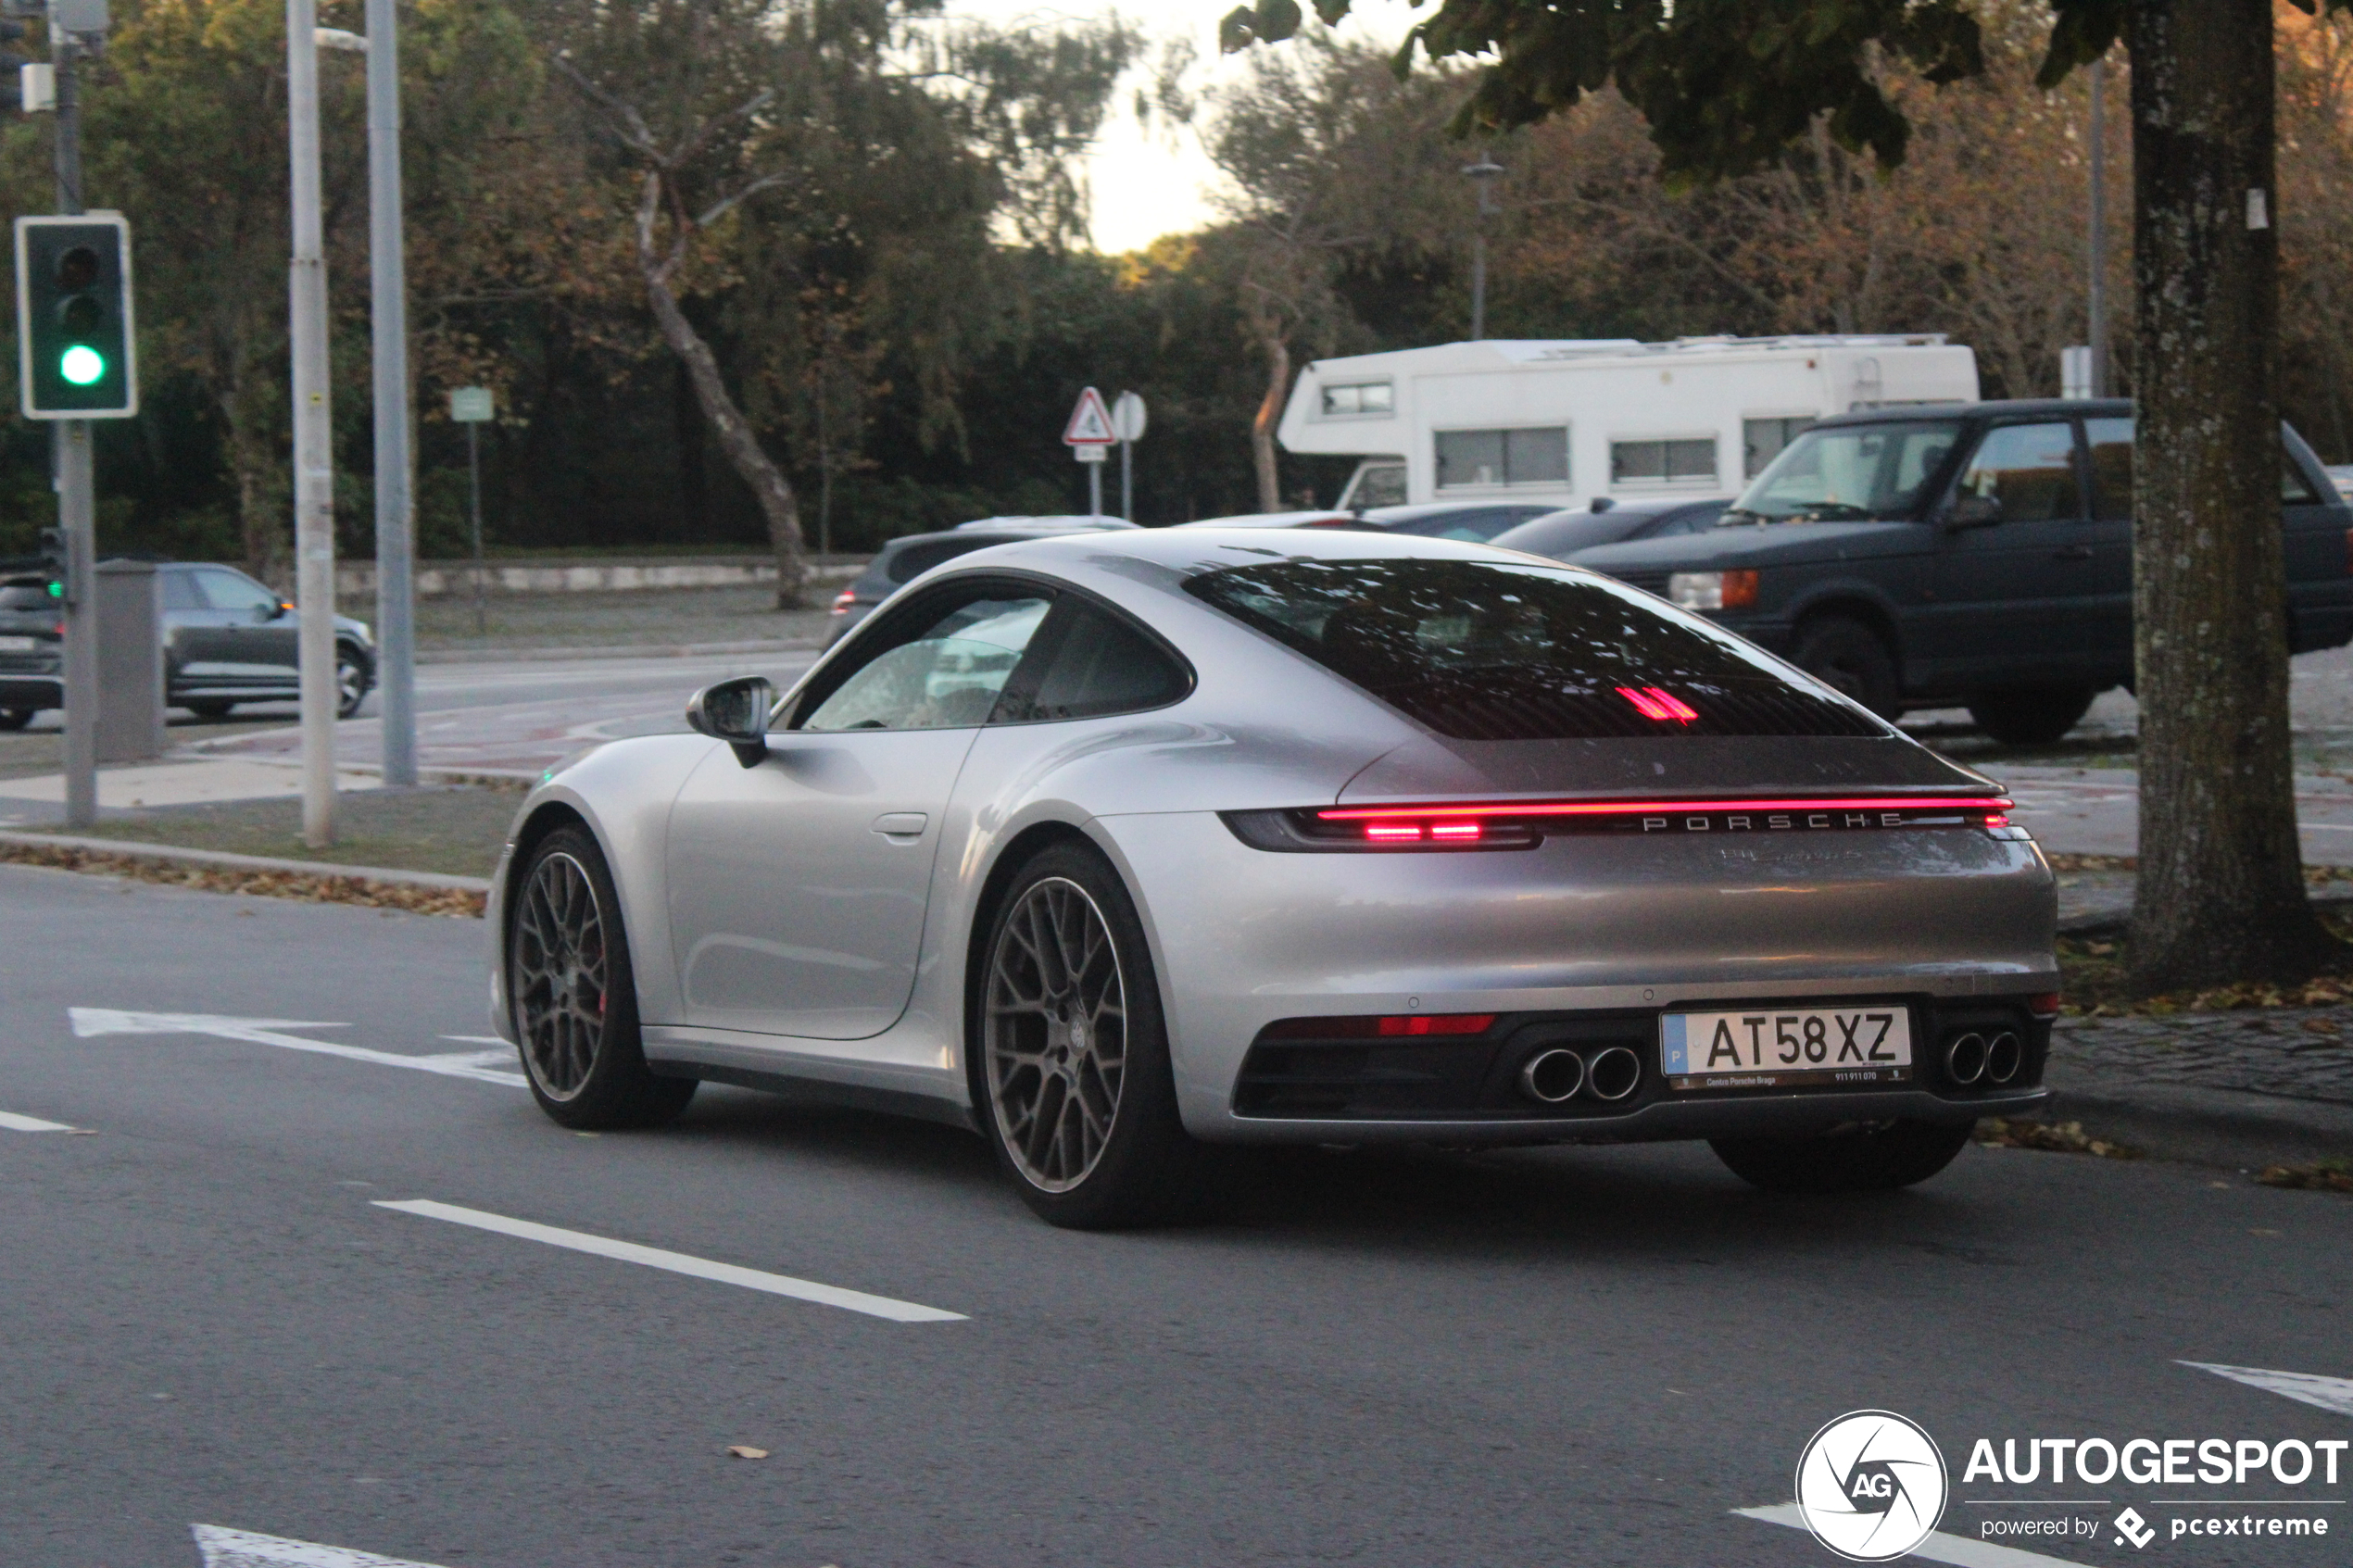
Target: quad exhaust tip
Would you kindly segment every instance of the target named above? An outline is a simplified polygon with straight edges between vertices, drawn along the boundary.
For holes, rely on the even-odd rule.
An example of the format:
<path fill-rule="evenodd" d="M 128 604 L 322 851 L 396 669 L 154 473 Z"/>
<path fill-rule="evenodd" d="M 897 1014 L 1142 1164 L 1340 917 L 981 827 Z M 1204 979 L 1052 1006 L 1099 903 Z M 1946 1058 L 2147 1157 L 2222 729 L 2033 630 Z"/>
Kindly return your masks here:
<path fill-rule="evenodd" d="M 1524 1089 L 1533 1098 L 1550 1104 L 1559 1104 L 1574 1098 L 1585 1084 L 1586 1069 L 1583 1060 L 1571 1050 L 1555 1048 L 1540 1052 L 1530 1057 L 1521 1068 L 1520 1078 Z"/>
<path fill-rule="evenodd" d="M 1990 1053 L 1988 1043 L 1982 1035 L 1972 1031 L 1957 1035 L 1945 1047 L 1945 1065 L 1952 1081 L 1960 1085 L 1973 1085 L 1987 1075 Z M 2001 1037 L 2009 1039 L 2015 1049 L 2017 1037 L 2007 1034 Z"/>
<path fill-rule="evenodd" d="M 2023 1064 L 2024 1052 L 2021 1040 L 2015 1032 L 2005 1030 L 1993 1035 L 1987 1043 L 1984 1073 L 1987 1080 L 1994 1085 L 2007 1085 L 2016 1077 Z"/>
<path fill-rule="evenodd" d="M 1624 1047 L 1613 1046 L 1597 1052 L 1587 1065 L 1587 1077 L 1592 1092 L 1596 1098 L 1611 1103 L 1629 1097 L 1639 1085 L 1642 1073 L 1641 1060 L 1633 1050 Z"/>

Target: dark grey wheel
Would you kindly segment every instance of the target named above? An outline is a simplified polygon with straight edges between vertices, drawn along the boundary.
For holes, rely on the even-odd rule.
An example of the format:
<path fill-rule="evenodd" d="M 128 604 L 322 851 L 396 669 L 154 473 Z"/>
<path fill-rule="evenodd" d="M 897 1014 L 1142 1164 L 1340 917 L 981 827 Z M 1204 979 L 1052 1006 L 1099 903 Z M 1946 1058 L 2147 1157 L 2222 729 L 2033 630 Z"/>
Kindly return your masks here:
<path fill-rule="evenodd" d="M 1752 1185 L 1774 1192 L 1817 1194 L 1887 1190 L 1915 1185 L 1942 1172 L 1959 1153 L 1969 1138 L 1972 1124 L 1894 1121 L 1810 1136 L 1781 1136 L 1713 1139 L 1710 1146 L 1728 1168 Z"/>
<path fill-rule="evenodd" d="M 1112 1228 L 1182 1218 L 1195 1210 L 1207 1192 L 1208 1155 L 1183 1132 L 1155 975 L 1133 902 L 1114 868 L 1089 846 L 1069 842 L 1050 847 L 1021 865 L 1003 893 L 980 951 L 971 1033 L 983 1123 L 998 1158 L 1032 1210 L 1052 1223 L 1074 1228 Z"/>
<path fill-rule="evenodd" d="M 337 643 L 335 670 L 337 718 L 346 719 L 355 717 L 371 687 L 372 671 L 371 663 L 360 650 L 349 644 Z"/>
<path fill-rule="evenodd" d="M 659 1125 L 679 1113 L 697 1089 L 694 1080 L 657 1077 L 648 1068 L 643 1056 L 627 944 L 616 892 L 596 840 L 584 829 L 567 826 L 538 846 L 516 884 L 509 942 L 509 974 L 513 1017 L 531 1088 L 544 1110 L 563 1125 L 585 1129 Z"/>
<path fill-rule="evenodd" d="M 15 732 L 24 730 L 35 716 L 38 710 L 26 709 L 0 709 L 0 732 Z"/>
<path fill-rule="evenodd" d="M 1818 680 L 1846 695 L 1882 718 L 1893 720 L 1902 712 L 1900 674 L 1894 656 L 1879 633 L 1860 621 L 1839 616 L 1829 616 L 1807 622 L 1801 630 L 1792 661 Z"/>
<path fill-rule="evenodd" d="M 2018 688 L 1977 695 L 1969 700 L 1969 710 L 1980 728 L 1993 739 L 2009 745 L 2050 745 L 2061 739 L 2085 714 L 2097 694 L 2082 688 Z"/>
<path fill-rule="evenodd" d="M 232 701 L 205 699 L 190 701 L 184 704 L 187 709 L 197 718 L 208 721 L 218 721 L 227 718 L 235 705 Z"/>

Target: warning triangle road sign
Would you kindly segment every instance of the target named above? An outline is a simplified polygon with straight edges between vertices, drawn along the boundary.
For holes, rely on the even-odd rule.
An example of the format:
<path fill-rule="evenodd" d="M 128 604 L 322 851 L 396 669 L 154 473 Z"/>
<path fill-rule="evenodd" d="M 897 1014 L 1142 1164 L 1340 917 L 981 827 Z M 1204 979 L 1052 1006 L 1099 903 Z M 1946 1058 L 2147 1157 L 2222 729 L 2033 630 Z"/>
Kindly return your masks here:
<path fill-rule="evenodd" d="M 1075 446 L 1113 445 L 1117 441 L 1106 406 L 1097 389 L 1089 385 L 1082 393 L 1071 415 L 1063 438 L 1065 443 Z"/>

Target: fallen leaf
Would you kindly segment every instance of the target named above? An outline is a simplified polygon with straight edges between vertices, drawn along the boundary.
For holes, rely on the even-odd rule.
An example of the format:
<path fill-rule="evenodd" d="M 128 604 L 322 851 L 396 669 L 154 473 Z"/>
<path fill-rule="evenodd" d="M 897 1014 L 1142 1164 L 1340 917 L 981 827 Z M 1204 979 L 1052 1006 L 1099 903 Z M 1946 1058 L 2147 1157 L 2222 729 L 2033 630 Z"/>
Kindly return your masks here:
<path fill-rule="evenodd" d="M 764 1449 L 744 1445 L 730 1445 L 725 1451 L 732 1457 L 747 1460 L 763 1460 L 770 1457 L 770 1451 Z"/>

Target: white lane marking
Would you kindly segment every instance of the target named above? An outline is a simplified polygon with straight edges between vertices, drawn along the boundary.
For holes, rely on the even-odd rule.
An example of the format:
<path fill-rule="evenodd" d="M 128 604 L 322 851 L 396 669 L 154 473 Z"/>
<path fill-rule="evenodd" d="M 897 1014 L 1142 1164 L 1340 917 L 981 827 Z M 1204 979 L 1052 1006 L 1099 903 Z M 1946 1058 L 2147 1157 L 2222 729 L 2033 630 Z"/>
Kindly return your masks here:
<path fill-rule="evenodd" d="M 965 1315 L 892 1298 L 511 1218 L 435 1201 L 421 1200 L 372 1200 L 372 1206 L 451 1223 L 585 1253 L 858 1312 L 900 1323 L 967 1321 Z"/>
<path fill-rule="evenodd" d="M 259 1535 L 197 1523 L 191 1529 L 202 1557 L 203 1568 L 434 1568 L 434 1565 L 341 1548 Z"/>
<path fill-rule="evenodd" d="M 0 1129 L 27 1133 L 56 1132 L 72 1132 L 80 1130 L 69 1125 L 16 1113 L 0 1111 Z"/>
<path fill-rule="evenodd" d="M 2183 1361 L 2179 1364 L 2208 1372 L 2339 1414 L 2353 1416 L 2353 1380 L 2313 1374 Z"/>
<path fill-rule="evenodd" d="M 1964 1568 L 2023 1568 L 2029 1564 L 2068 1564 L 2070 1568 L 2078 1568 L 2071 1561 L 1936 1531 L 1913 1549 L 1907 1556 Z M 1793 1503 L 1731 1511 L 1738 1515 L 1806 1531 L 1806 1527 L 1798 1504 Z"/>
<path fill-rule="evenodd" d="M 484 1063 L 489 1052 L 465 1052 L 422 1056 L 400 1055 L 283 1033 L 284 1029 L 346 1027 L 341 1023 L 189 1014 L 153 1013 L 73 1007 L 69 1010 L 73 1031 L 79 1038 L 118 1034 L 197 1034 L 415 1071 L 425 1072 L 517 1087 L 527 1086 L 521 1073 L 497 1071 Z M 511 1055 L 511 1050 L 500 1053 L 503 1060 Z"/>

